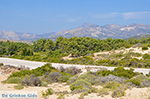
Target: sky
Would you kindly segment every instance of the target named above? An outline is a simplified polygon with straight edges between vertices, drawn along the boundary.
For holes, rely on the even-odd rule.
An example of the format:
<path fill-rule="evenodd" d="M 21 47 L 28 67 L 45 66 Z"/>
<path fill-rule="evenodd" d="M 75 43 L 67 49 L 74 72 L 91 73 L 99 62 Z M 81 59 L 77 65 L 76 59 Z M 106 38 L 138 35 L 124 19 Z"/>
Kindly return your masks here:
<path fill-rule="evenodd" d="M 73 28 L 77 27 L 85 23 L 96 24 L 100 25 L 113 24 L 127 25 L 128 24 L 150 24 L 150 0 L 0 0 L 0 30 L 11 31 L 21 32 L 38 33 L 43 33 L 56 32 Z"/>

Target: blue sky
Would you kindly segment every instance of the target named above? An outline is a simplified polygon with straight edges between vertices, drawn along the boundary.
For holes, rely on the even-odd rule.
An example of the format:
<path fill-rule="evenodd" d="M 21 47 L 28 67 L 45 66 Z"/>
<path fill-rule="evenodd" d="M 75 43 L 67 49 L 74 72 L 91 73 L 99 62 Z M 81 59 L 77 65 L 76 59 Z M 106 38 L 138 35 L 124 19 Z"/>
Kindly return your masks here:
<path fill-rule="evenodd" d="M 81 25 L 84 23 L 89 23 L 101 25 L 110 24 L 122 24 L 120 25 L 128 24 L 132 24 L 136 23 L 141 24 L 150 24 L 150 0 L 0 0 L 0 30 L 14 31 L 19 32 L 43 33 L 50 32 L 56 32 L 64 30 L 73 28 Z"/>

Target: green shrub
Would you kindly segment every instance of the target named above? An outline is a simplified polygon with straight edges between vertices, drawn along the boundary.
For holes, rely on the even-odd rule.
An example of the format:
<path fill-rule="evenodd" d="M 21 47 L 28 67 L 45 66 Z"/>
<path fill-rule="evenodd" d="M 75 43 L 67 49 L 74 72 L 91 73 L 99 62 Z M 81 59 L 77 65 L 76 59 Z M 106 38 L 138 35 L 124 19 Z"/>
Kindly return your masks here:
<path fill-rule="evenodd" d="M 66 68 L 60 67 L 60 71 L 63 72 L 68 73 L 72 75 L 74 75 L 78 74 L 82 72 L 81 69 L 79 69 L 75 67 Z"/>
<path fill-rule="evenodd" d="M 32 76 L 26 77 L 24 78 L 21 83 L 23 84 L 21 85 L 30 86 L 41 86 L 42 85 L 42 81 L 37 77 L 33 76 L 35 75 L 30 75 Z"/>
<path fill-rule="evenodd" d="M 148 47 L 144 46 L 143 48 L 142 46 L 142 50 L 148 50 Z"/>
<path fill-rule="evenodd" d="M 78 76 L 76 75 L 74 76 L 69 78 L 69 81 L 68 79 L 67 84 L 71 84 L 75 82 L 77 79 L 78 81 Z"/>
<path fill-rule="evenodd" d="M 75 81 L 74 83 L 70 85 L 70 88 L 73 92 L 77 93 L 84 92 L 91 92 L 92 91 L 91 88 L 92 90 L 92 85 L 84 80 L 80 80 L 82 79 Z"/>
<path fill-rule="evenodd" d="M 131 78 L 137 74 L 133 72 L 135 70 L 133 69 L 127 70 L 122 67 L 118 67 L 116 68 L 112 71 L 108 70 L 97 71 L 96 74 L 102 76 L 107 76 L 111 74 L 117 76 L 122 77 Z"/>
<path fill-rule="evenodd" d="M 97 91 L 97 92 L 99 96 L 108 95 L 110 90 L 107 88 L 102 88 Z"/>
<path fill-rule="evenodd" d="M 150 54 L 144 54 L 143 57 L 143 59 L 150 59 Z"/>
<path fill-rule="evenodd" d="M 59 79 L 60 82 L 66 82 L 73 76 L 71 75 L 66 73 L 62 73 L 62 75 Z"/>
<path fill-rule="evenodd" d="M 94 62 L 93 58 L 89 56 L 86 56 L 82 57 L 70 60 L 65 61 L 66 63 L 73 64 L 82 64 L 87 65 L 95 63 Z"/>
<path fill-rule="evenodd" d="M 81 95 L 77 98 L 80 99 L 84 99 L 84 95 L 85 96 L 83 92 L 82 94 L 79 94 Z"/>
<path fill-rule="evenodd" d="M 118 90 L 114 90 L 111 96 L 114 98 L 116 98 L 121 97 L 125 95 L 125 91 L 120 89 L 116 89 Z"/>
<path fill-rule="evenodd" d="M 25 87 L 20 84 L 17 85 L 13 87 L 16 88 L 14 89 L 20 90 L 24 88 Z"/>
<path fill-rule="evenodd" d="M 42 81 L 41 84 L 41 86 L 46 87 L 48 86 L 48 83 L 44 81 Z"/>
<path fill-rule="evenodd" d="M 114 69 L 113 74 L 113 75 L 121 77 L 131 78 L 137 74 L 133 72 L 134 70 L 135 69 L 131 69 L 129 70 L 125 69 L 122 67 L 118 67 Z"/>
<path fill-rule="evenodd" d="M 48 76 L 48 77 L 50 80 L 50 82 L 58 82 L 60 77 L 62 76 L 61 73 L 57 72 L 51 72 Z"/>
<path fill-rule="evenodd" d="M 36 76 L 41 76 L 45 74 L 47 72 L 54 72 L 59 70 L 54 69 L 56 68 L 51 67 L 51 64 L 47 64 L 41 67 L 35 68 L 37 69 L 29 70 L 22 70 L 18 72 L 15 72 L 10 75 L 10 77 L 24 77 L 28 75 L 34 74 Z"/>
<path fill-rule="evenodd" d="M 42 96 L 45 97 L 49 95 L 51 95 L 55 92 L 50 88 L 48 89 L 47 90 L 42 92 Z"/>
<path fill-rule="evenodd" d="M 92 85 L 97 84 L 99 84 L 100 77 L 97 76 L 90 73 L 86 73 L 81 75 L 77 78 L 80 79 L 85 80 L 86 81 L 92 84 Z"/>
<path fill-rule="evenodd" d="M 15 72 L 10 75 L 10 77 L 23 77 L 27 75 L 31 75 L 32 72 L 29 70 L 20 70 L 22 71 Z"/>
<path fill-rule="evenodd" d="M 60 94 L 57 98 L 58 99 L 65 99 L 64 94 Z"/>
<path fill-rule="evenodd" d="M 21 80 L 23 80 L 19 77 L 9 77 L 8 79 L 3 82 L 6 83 L 13 84 L 17 84 L 21 83 Z"/>
<path fill-rule="evenodd" d="M 142 75 L 137 75 L 139 76 L 136 76 L 128 80 L 127 81 L 127 82 L 131 82 L 137 86 L 140 87 L 141 82 L 146 79 L 146 77 Z"/>
<path fill-rule="evenodd" d="M 3 66 L 5 64 L 1 63 L 0 62 L 0 66 Z"/>
<path fill-rule="evenodd" d="M 150 87 L 150 79 L 145 79 L 147 80 L 142 81 L 140 86 L 143 87 Z"/>
<path fill-rule="evenodd" d="M 103 70 L 101 71 L 97 71 L 96 74 L 102 76 L 107 76 L 111 74 L 113 74 L 113 72 L 109 70 Z"/>
<path fill-rule="evenodd" d="M 104 88 L 108 88 L 113 90 L 121 86 L 122 85 L 116 82 L 109 82 L 105 84 L 104 83 Z"/>

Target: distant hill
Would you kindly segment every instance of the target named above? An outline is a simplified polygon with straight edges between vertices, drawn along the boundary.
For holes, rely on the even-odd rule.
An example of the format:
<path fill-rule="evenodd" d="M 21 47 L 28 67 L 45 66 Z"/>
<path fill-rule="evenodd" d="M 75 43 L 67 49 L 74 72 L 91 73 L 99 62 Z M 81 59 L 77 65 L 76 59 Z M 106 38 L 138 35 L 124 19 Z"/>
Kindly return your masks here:
<path fill-rule="evenodd" d="M 82 37 L 89 37 L 102 39 L 109 38 L 121 38 L 123 39 L 132 37 L 136 36 L 145 35 L 150 35 L 150 25 L 138 24 L 127 25 L 123 26 L 115 24 L 112 24 L 101 26 L 93 24 L 85 24 L 81 26 L 76 28 L 60 32 L 56 33 L 58 34 L 53 35 L 53 37 L 63 36 L 64 37 L 75 37 L 73 36 Z"/>
<path fill-rule="evenodd" d="M 32 41 L 36 40 L 40 38 L 48 38 L 55 39 L 60 36 L 68 38 L 76 36 L 77 37 L 89 37 L 101 39 L 112 38 L 119 38 L 124 39 L 134 37 L 139 37 L 143 35 L 150 35 L 150 25 L 139 24 L 125 25 L 125 26 L 114 24 L 110 24 L 102 26 L 101 26 L 94 24 L 84 24 L 80 26 L 79 27 L 64 31 L 62 31 L 55 33 L 56 32 L 50 33 L 37 34 L 33 33 L 22 33 L 7 31 L 0 31 L 0 39 L 7 40 L 27 41 Z"/>
<path fill-rule="evenodd" d="M 143 35 L 134 36 L 132 37 L 126 39 L 137 39 L 146 38 L 150 37 L 150 35 L 146 35 L 143 34 Z"/>
<path fill-rule="evenodd" d="M 52 35 L 52 33 L 45 33 L 41 34 L 29 33 L 23 33 L 8 31 L 0 31 L 0 40 L 5 40 L 20 41 L 30 41 L 28 42 L 32 41 L 42 38 L 50 38 L 50 35 Z"/>

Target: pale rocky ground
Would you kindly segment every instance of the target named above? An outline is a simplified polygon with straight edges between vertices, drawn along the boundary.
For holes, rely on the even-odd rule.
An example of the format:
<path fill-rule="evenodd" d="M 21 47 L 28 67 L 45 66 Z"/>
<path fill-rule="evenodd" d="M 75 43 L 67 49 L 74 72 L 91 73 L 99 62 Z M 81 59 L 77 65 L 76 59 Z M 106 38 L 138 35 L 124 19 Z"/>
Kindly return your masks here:
<path fill-rule="evenodd" d="M 64 83 L 63 84 L 58 83 L 54 83 L 49 85 L 47 86 L 49 87 L 25 87 L 24 89 L 20 90 L 19 89 L 20 93 L 22 91 L 29 91 L 27 92 L 32 91 L 37 92 L 39 95 L 39 99 L 46 99 L 41 96 L 42 91 L 44 91 L 49 88 L 51 88 L 56 92 L 61 92 L 66 91 L 70 92 L 69 86 Z M 150 88 L 133 88 L 130 90 L 126 90 L 126 95 L 123 97 L 117 99 L 150 99 Z M 1 91 L 19 91 L 17 89 L 14 89 L 15 84 L 5 84 L 1 83 L 1 81 L 2 81 L 6 80 L 8 76 L 9 76 L 11 72 L 10 71 L 8 75 L 7 71 L 5 75 L 5 73 L 3 74 L 0 73 L 0 92 Z M 112 95 L 107 95 L 102 97 L 97 95 L 98 94 L 93 93 L 91 94 L 90 94 L 86 96 L 85 95 L 85 99 L 114 99 L 110 96 Z M 20 60 L 14 59 L 17 61 L 12 63 L 17 64 L 19 61 L 19 64 L 25 63 L 23 64 L 28 65 L 28 63 L 32 64 L 30 65 L 34 67 L 38 64 L 40 66 L 46 63 L 42 63 L 41 61 L 40 65 L 38 62 L 25 61 L 26 60 Z M 150 54 L 150 47 L 149 50 L 142 51 L 142 49 L 140 48 L 130 48 L 128 49 L 123 49 L 124 52 L 128 52 L 130 51 L 137 52 L 143 54 L 148 53 L 146 54 Z M 65 99 L 79 99 L 77 98 L 81 95 L 79 94 L 71 95 L 73 94 L 67 94 L 66 96 L 65 94 Z M 8 63 L 12 61 L 9 60 L 15 61 L 14 60 L 7 58 L 7 61 L 6 58 L 0 58 L 0 63 L 4 61 L 5 60 L 8 64 L 6 65 L 11 65 Z M 49 96 L 48 95 L 47 99 L 57 99 L 58 95 L 54 94 Z M 64 66 L 69 67 L 73 65 L 61 64 L 54 64 L 56 63 L 52 64 L 56 66 L 56 67 L 60 66 Z M 100 53 L 95 53 L 94 55 L 95 57 L 100 54 L 109 54 L 112 52 L 98 52 Z M 119 53 L 123 50 L 116 50 L 115 53 Z M 89 66 L 85 66 L 85 68 L 87 67 L 91 67 Z M 82 66 L 80 65 L 79 65 L 80 68 Z M 0 70 L 1 73 L 3 71 L 1 70 Z M 74 65 L 76 66 L 78 67 L 78 65 Z M 13 72 L 15 71 L 17 70 L 13 70 Z M 110 68 L 112 67 L 107 67 Z M 96 68 L 95 66 L 94 68 Z M 97 85 L 96 87 L 98 87 Z"/>
<path fill-rule="evenodd" d="M 46 90 L 46 89 L 51 88 L 55 91 L 53 92 L 62 92 L 66 91 L 71 92 L 71 89 L 70 91 L 69 86 L 64 83 L 57 83 L 49 84 L 48 87 L 25 87 L 25 88 L 20 90 L 14 89 L 14 86 L 17 84 L 5 84 L 1 82 L 2 81 L 6 80 L 7 78 L 10 74 L 2 74 L 1 76 L 0 74 L 0 92 L 5 91 L 12 91 L 14 92 L 19 91 L 20 93 L 25 92 L 37 92 L 39 96 L 38 99 L 58 99 L 56 98 L 60 95 L 55 94 L 51 95 L 46 98 L 42 97 L 41 93 Z M 123 97 L 117 98 L 120 99 L 150 99 L 150 88 L 133 88 L 130 90 L 126 90 L 126 95 Z M 92 93 L 84 97 L 86 99 L 115 99 L 113 98 L 112 98 L 110 94 L 108 95 L 102 96 L 104 97 L 98 96 L 96 93 Z M 80 94 L 73 94 L 75 95 L 69 94 L 64 95 L 65 99 L 77 99 L 79 98 Z M 93 86 L 97 88 L 101 88 L 101 86 Z M 16 99 L 20 99 L 22 98 L 18 98 Z M 28 98 L 31 99 L 33 98 Z"/>
<path fill-rule="evenodd" d="M 134 47 L 136 48 L 132 47 L 130 48 L 129 48 L 118 50 L 107 51 L 94 53 L 94 57 L 93 58 L 97 60 L 98 59 L 100 58 L 99 55 L 105 55 L 118 54 L 119 53 L 126 54 L 130 52 L 142 54 L 150 54 L 150 48 L 147 49 L 149 50 L 142 50 L 142 47 Z M 141 57 L 135 57 L 133 58 L 142 59 L 142 57 Z"/>
<path fill-rule="evenodd" d="M 93 54 L 93 58 L 95 59 L 99 58 L 99 55 L 107 55 L 114 54 L 121 53 L 125 54 L 131 52 L 143 54 L 150 54 L 150 48 L 147 49 L 149 50 L 142 50 L 142 47 L 130 47 L 132 48 L 127 48 L 116 50 L 109 51 L 97 52 Z M 64 60 L 71 60 L 77 58 L 75 57 L 71 57 L 71 55 L 63 57 Z M 142 58 L 138 57 L 136 57 L 140 59 Z"/>

